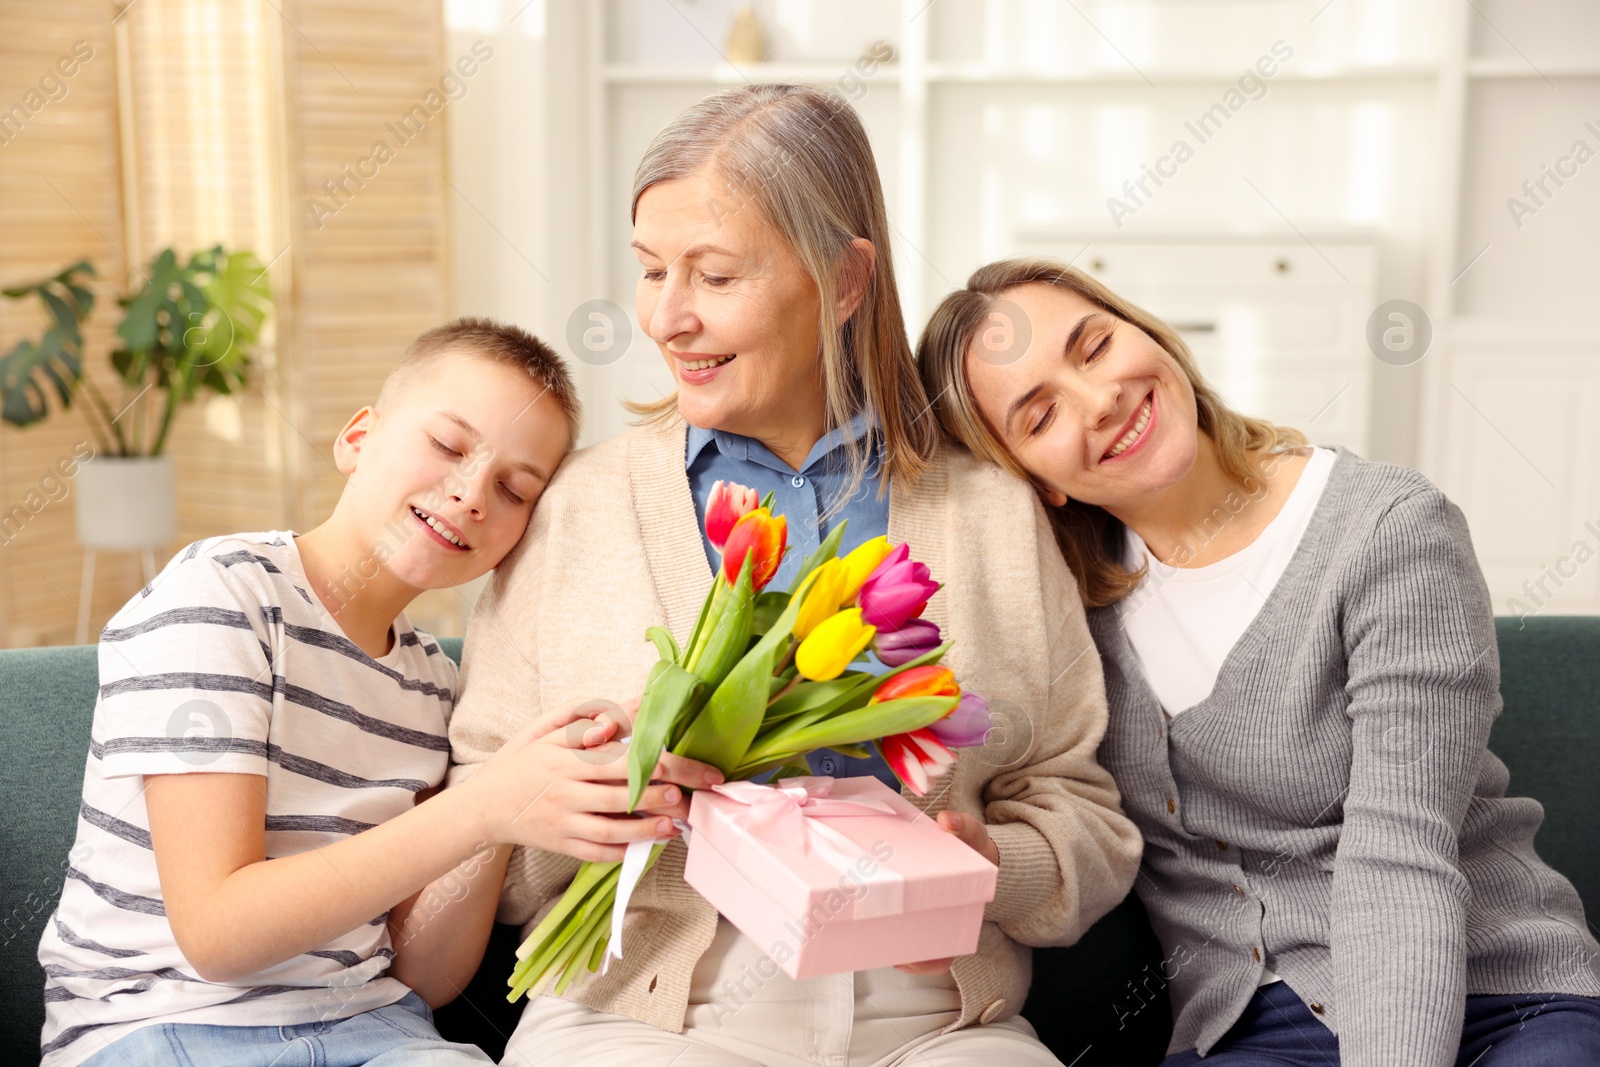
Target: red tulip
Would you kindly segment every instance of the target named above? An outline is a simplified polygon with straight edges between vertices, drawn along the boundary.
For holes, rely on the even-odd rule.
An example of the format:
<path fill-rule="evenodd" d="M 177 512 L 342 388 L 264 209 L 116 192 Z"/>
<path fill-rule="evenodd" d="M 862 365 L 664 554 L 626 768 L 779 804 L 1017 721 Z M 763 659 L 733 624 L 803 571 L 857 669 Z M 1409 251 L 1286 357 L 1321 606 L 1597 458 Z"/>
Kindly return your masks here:
<path fill-rule="evenodd" d="M 902 698 L 932 696 L 958 696 L 962 693 L 951 670 L 937 665 L 925 665 L 903 671 L 889 678 L 877 687 L 869 703 L 877 703 Z"/>
<path fill-rule="evenodd" d="M 758 507 L 759 497 L 755 489 L 734 483 L 718 480 L 713 484 L 705 514 L 705 526 L 708 539 L 719 550 L 723 548 L 730 532 L 738 520 Z"/>
<path fill-rule="evenodd" d="M 768 508 L 755 508 L 739 518 L 727 535 L 723 548 L 723 574 L 730 584 L 736 583 L 747 554 L 752 558 L 752 583 L 757 591 L 763 589 L 779 568 L 786 546 L 786 517 L 780 516 L 774 517 Z"/>
<path fill-rule="evenodd" d="M 931 581 L 929 567 L 909 559 L 909 545 L 902 543 L 883 560 L 861 587 L 856 600 L 865 621 L 881 630 L 898 630 L 909 620 L 920 616 L 930 598 L 938 589 L 937 583 Z"/>
<path fill-rule="evenodd" d="M 884 758 L 896 775 L 918 795 L 924 795 L 931 781 L 941 775 L 956 762 L 956 755 L 926 728 L 884 738 L 878 744 Z"/>

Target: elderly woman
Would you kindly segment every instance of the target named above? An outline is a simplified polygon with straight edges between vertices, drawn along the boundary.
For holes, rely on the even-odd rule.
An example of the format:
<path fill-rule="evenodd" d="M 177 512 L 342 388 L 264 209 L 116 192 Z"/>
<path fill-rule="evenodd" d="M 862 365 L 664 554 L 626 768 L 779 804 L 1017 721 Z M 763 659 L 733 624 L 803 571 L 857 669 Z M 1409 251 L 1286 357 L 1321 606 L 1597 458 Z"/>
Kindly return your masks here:
<path fill-rule="evenodd" d="M 621 698 L 640 691 L 654 656 L 643 631 L 660 624 L 681 637 L 692 628 L 716 564 L 700 525 L 713 482 L 725 478 L 775 494 L 794 546 L 777 585 L 837 522 L 849 519 L 844 550 L 880 534 L 907 543 L 945 584 L 926 612 L 956 644 L 945 662 L 1006 719 L 984 747 L 970 749 L 920 806 L 941 812 L 938 823 L 999 865 L 998 883 L 975 954 L 954 960 L 791 982 L 683 881 L 684 845 L 675 840 L 639 885 L 626 916 L 624 959 L 558 997 L 535 998 L 510 1042 L 507 1062 L 784 1064 L 951 1063 L 993 1058 L 1035 1064 L 1057 1063 L 1017 1013 L 1029 989 L 1031 945 L 1068 945 L 1127 893 L 1138 863 L 1140 842 L 1095 754 L 1107 721 L 1102 678 L 1080 600 L 1040 505 L 1025 481 L 941 447 L 902 326 L 880 184 L 863 126 L 841 99 L 809 88 L 768 85 L 728 89 L 689 108 L 655 138 L 636 172 L 633 197 L 638 317 L 676 379 L 676 395 L 644 411 L 641 426 L 570 457 L 545 493 L 526 536 L 482 598 L 468 638 L 461 699 L 451 729 L 458 761 L 483 761 L 533 716 L 588 698 Z M 509 865 L 500 918 L 526 924 L 565 889 L 577 866 L 567 855 L 520 849 Z M 891 775 L 879 761 L 814 760 L 816 773 Z"/>

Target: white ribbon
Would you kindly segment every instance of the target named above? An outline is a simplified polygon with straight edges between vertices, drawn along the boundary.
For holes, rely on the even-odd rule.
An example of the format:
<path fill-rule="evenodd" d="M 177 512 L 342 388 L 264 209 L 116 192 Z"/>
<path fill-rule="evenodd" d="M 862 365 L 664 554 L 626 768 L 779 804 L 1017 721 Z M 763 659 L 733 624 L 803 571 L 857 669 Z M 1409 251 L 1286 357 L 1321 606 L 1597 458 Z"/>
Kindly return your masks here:
<path fill-rule="evenodd" d="M 626 848 L 615 893 L 608 946 L 600 971 L 602 975 L 607 973 L 612 959 L 620 960 L 622 956 L 622 934 L 625 915 L 633 892 L 644 873 L 652 850 L 656 845 L 672 840 L 671 835 L 649 841 L 632 841 Z M 674 819 L 673 824 L 688 840 L 689 828 L 683 820 Z"/>

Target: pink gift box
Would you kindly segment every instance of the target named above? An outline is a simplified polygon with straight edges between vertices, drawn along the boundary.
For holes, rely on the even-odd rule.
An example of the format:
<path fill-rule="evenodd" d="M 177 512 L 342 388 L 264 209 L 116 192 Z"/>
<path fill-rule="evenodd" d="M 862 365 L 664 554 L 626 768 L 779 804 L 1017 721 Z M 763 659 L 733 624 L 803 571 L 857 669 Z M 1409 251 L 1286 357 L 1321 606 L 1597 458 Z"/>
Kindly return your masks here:
<path fill-rule="evenodd" d="M 786 778 L 773 787 L 738 781 L 693 794 L 689 818 L 691 833 L 684 878 L 732 923 L 760 946 L 787 975 L 796 979 L 969 954 L 977 948 L 985 904 L 993 898 L 998 869 L 876 778 Z"/>

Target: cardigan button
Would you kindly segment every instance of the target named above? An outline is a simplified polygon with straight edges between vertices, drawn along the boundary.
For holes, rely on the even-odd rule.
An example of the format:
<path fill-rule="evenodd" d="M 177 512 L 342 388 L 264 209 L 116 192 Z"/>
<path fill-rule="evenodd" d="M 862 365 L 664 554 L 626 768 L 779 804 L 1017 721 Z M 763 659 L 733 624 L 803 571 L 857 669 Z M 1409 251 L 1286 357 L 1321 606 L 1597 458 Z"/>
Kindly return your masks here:
<path fill-rule="evenodd" d="M 1239 885 L 1235 884 L 1232 888 L 1233 888 L 1235 892 L 1242 896 L 1246 895 L 1245 892 Z"/>
<path fill-rule="evenodd" d="M 1226 850 L 1227 844 L 1224 840 L 1218 839 L 1215 842 L 1219 850 Z"/>
<path fill-rule="evenodd" d="M 979 1016 L 979 1022 L 985 1024 L 993 1022 L 1005 1009 L 1006 1003 L 1004 998 L 998 998 L 987 1006 Z"/>
<path fill-rule="evenodd" d="M 1258 947 L 1252 947 L 1252 951 L 1253 957 L 1257 962 L 1261 962 L 1261 955 Z"/>
<path fill-rule="evenodd" d="M 1308 1005 L 1312 1011 L 1318 1015 L 1322 1015 L 1326 1013 L 1323 1005 L 1319 1003 L 1312 1003 Z"/>
<path fill-rule="evenodd" d="M 1167 798 L 1167 809 L 1169 813 L 1175 813 L 1175 801 L 1171 798 Z"/>

